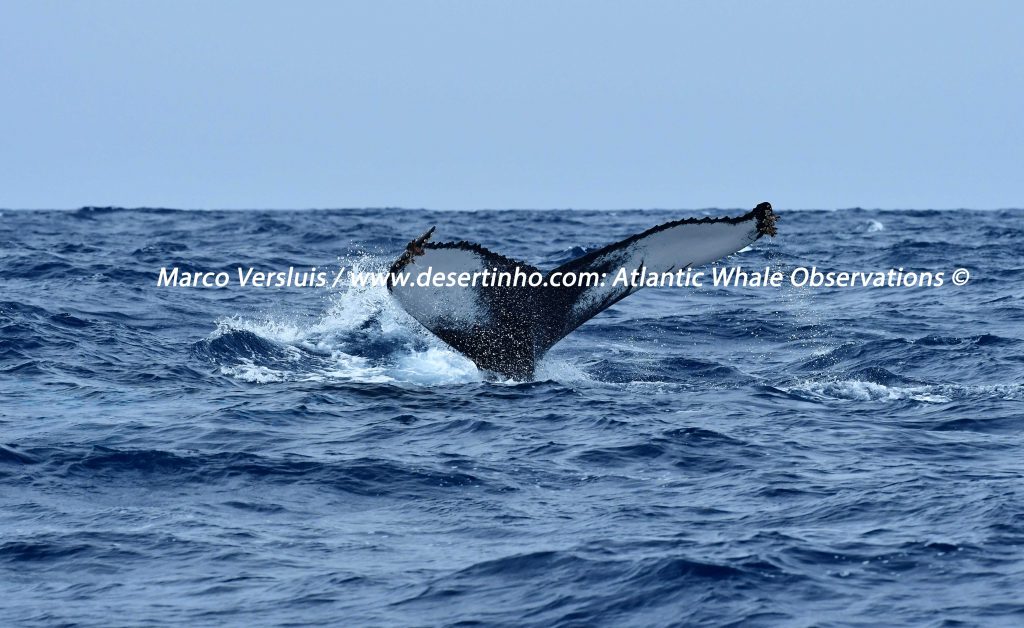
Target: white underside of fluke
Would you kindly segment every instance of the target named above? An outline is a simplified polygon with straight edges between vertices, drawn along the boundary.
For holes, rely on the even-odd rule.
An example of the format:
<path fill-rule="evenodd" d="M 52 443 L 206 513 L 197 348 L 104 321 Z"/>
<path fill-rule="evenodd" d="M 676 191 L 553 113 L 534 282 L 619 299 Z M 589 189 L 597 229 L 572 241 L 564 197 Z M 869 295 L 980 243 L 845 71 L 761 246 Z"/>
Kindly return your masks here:
<path fill-rule="evenodd" d="M 426 249 L 423 255 L 418 256 L 400 272 L 408 273 L 409 286 L 392 285 L 391 292 L 403 308 L 428 329 L 433 329 L 442 326 L 448 327 L 492 324 L 489 313 L 484 303 L 486 289 L 454 286 L 450 287 L 438 287 L 429 282 L 436 276 L 443 278 L 449 273 L 482 273 L 487 267 L 482 256 L 472 251 L 457 249 Z M 423 282 L 423 286 L 416 285 L 417 281 Z"/>
<path fill-rule="evenodd" d="M 702 266 L 739 251 L 759 238 L 755 220 L 740 224 L 718 223 L 684 223 L 658 231 L 621 247 L 612 249 L 583 264 L 571 262 L 563 266 L 572 268 L 577 272 L 595 270 L 607 274 L 602 284 L 583 289 L 572 306 L 571 320 L 574 328 L 595 315 L 611 304 L 640 289 L 616 280 L 623 271 L 630 278 L 636 270 L 646 273 L 663 273 Z"/>

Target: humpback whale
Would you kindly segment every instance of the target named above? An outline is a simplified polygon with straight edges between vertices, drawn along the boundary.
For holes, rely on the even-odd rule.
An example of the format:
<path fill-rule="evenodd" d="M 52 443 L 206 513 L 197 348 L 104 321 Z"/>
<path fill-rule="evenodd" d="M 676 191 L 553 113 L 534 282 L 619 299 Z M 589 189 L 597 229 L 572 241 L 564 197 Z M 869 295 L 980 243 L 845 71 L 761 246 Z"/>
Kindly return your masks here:
<path fill-rule="evenodd" d="M 581 256 L 545 273 L 526 263 L 504 257 L 472 242 L 430 242 L 434 227 L 410 242 L 388 271 L 387 288 L 399 305 L 430 332 L 485 370 L 516 380 L 531 379 L 536 364 L 553 345 L 592 317 L 643 287 L 632 282 L 613 282 L 615 275 L 622 272 L 667 273 L 707 264 L 745 248 L 764 235 L 775 236 L 777 216 L 768 202 L 762 202 L 749 212 L 737 217 L 686 218 L 662 224 Z M 400 281 L 401 273 L 407 276 L 426 271 L 431 277 L 465 274 L 505 273 L 505 281 L 460 286 L 442 282 Z M 586 273 L 594 273 L 603 280 L 569 287 L 553 285 L 552 278 L 575 274 L 577 278 Z M 541 282 L 531 286 L 523 280 L 528 275 Z"/>

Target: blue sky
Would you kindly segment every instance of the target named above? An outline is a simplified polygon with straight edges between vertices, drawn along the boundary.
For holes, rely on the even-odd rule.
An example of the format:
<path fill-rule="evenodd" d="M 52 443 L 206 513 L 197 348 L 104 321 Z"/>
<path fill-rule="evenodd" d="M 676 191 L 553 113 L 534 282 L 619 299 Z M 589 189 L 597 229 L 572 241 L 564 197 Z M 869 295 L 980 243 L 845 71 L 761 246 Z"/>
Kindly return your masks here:
<path fill-rule="evenodd" d="M 349 2 L 26 2 L 8 0 L 0 4 L 0 207 L 51 208 L 108 205 L 200 208 L 413 207 L 448 208 L 668 208 L 747 207 L 768 199 L 778 208 L 889 207 L 1024 207 L 1024 3 L 995 1 L 803 2 L 387 1 Z"/>

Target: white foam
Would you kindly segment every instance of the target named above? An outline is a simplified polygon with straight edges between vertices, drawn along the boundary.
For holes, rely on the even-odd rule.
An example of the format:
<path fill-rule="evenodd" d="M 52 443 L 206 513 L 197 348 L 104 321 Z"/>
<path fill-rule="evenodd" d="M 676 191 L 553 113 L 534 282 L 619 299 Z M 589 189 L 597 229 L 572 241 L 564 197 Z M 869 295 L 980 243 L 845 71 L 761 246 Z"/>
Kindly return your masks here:
<path fill-rule="evenodd" d="M 855 401 L 873 401 L 888 402 L 908 399 L 928 403 L 947 403 L 956 399 L 983 396 L 997 396 L 1006 400 L 1024 400 L 1024 384 L 1007 384 L 966 386 L 955 384 L 938 384 L 899 386 L 892 386 L 859 380 L 834 380 L 818 381 L 808 380 L 786 390 L 790 392 L 802 392 L 816 397 Z"/>
<path fill-rule="evenodd" d="M 482 374 L 471 360 L 449 349 L 434 347 L 430 347 L 426 351 L 410 353 L 402 358 L 394 372 L 399 380 L 420 384 L 449 384 L 482 381 Z"/>
<path fill-rule="evenodd" d="M 247 382 L 266 383 L 288 380 L 309 381 L 343 381 L 367 383 L 407 383 L 417 385 L 433 385 L 478 382 L 482 375 L 472 362 L 448 347 L 428 332 L 395 304 L 384 286 L 354 286 L 348 285 L 331 294 L 324 312 L 312 321 L 278 315 L 253 318 L 230 316 L 219 320 L 210 340 L 233 330 L 245 330 L 285 347 L 289 359 L 298 362 L 305 351 L 323 358 L 323 363 L 304 369 L 297 365 L 295 371 L 281 371 L 254 365 L 247 359 L 236 365 L 222 366 L 221 372 Z M 362 329 L 372 322 L 368 331 L 395 348 L 393 353 L 377 361 L 343 351 L 345 337 Z M 370 257 L 362 257 L 343 264 L 353 271 L 380 269 L 381 262 Z"/>
<path fill-rule="evenodd" d="M 892 386 L 859 380 L 835 380 L 833 381 L 810 381 L 804 382 L 792 389 L 820 397 L 858 401 L 881 401 L 886 402 L 907 399 L 933 403 L 945 403 L 952 400 L 948 397 L 936 393 L 935 386 Z"/>
<path fill-rule="evenodd" d="M 866 232 L 870 233 L 879 232 L 883 231 L 885 227 L 883 223 L 877 220 L 870 220 Z"/>
<path fill-rule="evenodd" d="M 219 369 L 222 374 L 227 375 L 246 382 L 262 384 L 280 382 L 286 379 L 286 373 L 266 367 L 254 365 L 251 360 L 243 360 L 241 364 L 230 366 L 223 366 Z"/>
<path fill-rule="evenodd" d="M 577 363 L 566 358 L 562 358 L 545 356 L 537 365 L 535 371 L 535 379 L 539 381 L 554 381 L 564 385 L 583 384 L 590 384 L 594 382 L 592 376 Z"/>

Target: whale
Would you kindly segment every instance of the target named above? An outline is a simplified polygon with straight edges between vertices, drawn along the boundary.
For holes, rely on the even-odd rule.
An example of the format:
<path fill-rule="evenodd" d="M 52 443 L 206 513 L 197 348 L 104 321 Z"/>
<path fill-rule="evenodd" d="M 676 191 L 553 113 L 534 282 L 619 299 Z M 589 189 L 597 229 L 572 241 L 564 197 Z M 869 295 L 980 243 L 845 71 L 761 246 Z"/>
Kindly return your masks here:
<path fill-rule="evenodd" d="M 645 282 L 632 280 L 650 273 L 673 273 L 703 266 L 745 249 L 763 236 L 775 237 L 777 215 L 766 201 L 744 214 L 732 217 L 693 217 L 667 222 L 585 254 L 548 271 L 493 252 L 474 242 L 432 242 L 434 226 L 410 242 L 388 270 L 386 288 L 399 306 L 428 331 L 475 363 L 479 369 L 516 381 L 531 380 L 539 360 L 564 337 L 601 312 L 644 287 Z M 615 280 L 630 276 L 630 281 Z"/>

